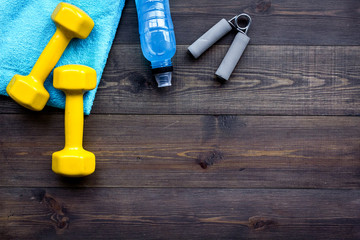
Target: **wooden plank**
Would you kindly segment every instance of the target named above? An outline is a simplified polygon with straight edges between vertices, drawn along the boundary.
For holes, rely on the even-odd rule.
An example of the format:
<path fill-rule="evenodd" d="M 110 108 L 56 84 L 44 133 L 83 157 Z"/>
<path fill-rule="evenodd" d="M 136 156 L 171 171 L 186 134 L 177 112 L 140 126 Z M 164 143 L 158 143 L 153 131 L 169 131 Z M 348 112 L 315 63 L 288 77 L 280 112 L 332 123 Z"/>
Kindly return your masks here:
<path fill-rule="evenodd" d="M 198 60 L 194 60 L 186 54 L 186 47 L 180 46 L 174 61 L 175 70 L 172 88 L 158 89 L 152 77 L 148 62 L 142 57 L 138 46 L 114 46 L 94 105 L 93 113 L 171 114 L 222 114 L 277 115 L 360 115 L 360 65 L 360 47 L 311 47 L 289 46 L 250 46 L 245 53 L 229 82 L 221 84 L 214 79 L 214 74 L 227 50 L 227 46 L 218 46 Z"/>
<path fill-rule="evenodd" d="M 257 1 L 251 0 L 228 0 L 224 1 L 214 0 L 181 0 L 183 1 L 170 0 L 172 18 L 174 23 L 176 38 L 178 44 L 189 45 L 199 37 L 222 18 L 230 19 L 234 16 L 243 12 L 247 13 L 252 17 L 253 23 L 249 31 L 249 35 L 251 38 L 251 44 L 288 45 L 360 45 L 360 37 L 358 29 L 360 29 L 360 2 L 357 0 L 322 0 L 318 1 L 306 0 L 301 1 L 277 0 L 278 1 L 264 0 Z M 115 44 L 128 44 L 139 43 L 137 14 L 134 1 L 127 1 L 117 33 L 115 40 Z M 231 34 L 220 41 L 219 44 L 230 44 L 234 36 Z"/>
<path fill-rule="evenodd" d="M 198 60 L 192 59 L 186 52 L 185 46 L 179 46 L 177 55 L 174 59 L 175 72 L 172 87 L 164 89 L 158 89 L 156 83 L 152 78 L 149 63 L 142 57 L 140 47 L 135 45 L 115 45 L 112 50 L 94 104 L 92 113 L 151 114 L 231 114 L 264 115 L 360 115 L 360 47 L 346 47 L 284 46 L 249 46 L 229 82 L 222 84 L 214 79 L 214 74 L 228 48 L 227 46 L 216 46 Z M 28 113 L 7 97 L 2 97 L 0 109 L 0 113 Z"/>
<path fill-rule="evenodd" d="M 32 239 L 51 239 L 55 238 L 70 239 L 165 239 L 280 239 L 358 239 L 360 235 L 360 210 L 360 191 L 328 190 L 306 190 L 202 189 L 175 189 L 83 188 L 0 188 L 1 209 L 0 207 L 0 234 L 7 239 L 21 238 Z"/>
<path fill-rule="evenodd" d="M 28 187 L 83 186 L 106 187 L 173 187 L 234 188 L 316 188 L 359 189 L 360 185 L 359 171 L 360 167 L 360 117 L 314 117 L 242 116 L 160 115 L 94 115 L 86 118 L 84 147 L 90 151 L 94 152 L 97 158 L 97 170 L 93 175 L 83 180 L 62 179 L 51 171 L 51 154 L 63 148 L 63 116 L 59 114 L 34 113 L 26 115 L 0 115 L 0 178 L 0 183 L 2 187 L 24 186 Z"/>

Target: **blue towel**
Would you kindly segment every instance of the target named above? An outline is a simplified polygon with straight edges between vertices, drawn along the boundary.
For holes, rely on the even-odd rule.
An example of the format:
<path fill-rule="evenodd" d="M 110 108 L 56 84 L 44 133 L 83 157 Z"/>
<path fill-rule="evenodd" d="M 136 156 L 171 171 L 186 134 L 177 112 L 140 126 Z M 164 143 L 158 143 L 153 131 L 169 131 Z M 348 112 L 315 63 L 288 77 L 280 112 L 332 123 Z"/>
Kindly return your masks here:
<path fill-rule="evenodd" d="M 59 2 L 67 2 L 76 6 L 83 10 L 94 20 L 95 24 L 94 28 L 88 38 L 84 39 L 73 39 L 68 46 L 58 63 L 57 66 L 72 64 L 81 64 L 94 68 L 97 73 L 97 86 L 99 84 L 116 31 L 121 15 L 125 0 L 67 0 L 63 1 L 53 0 L 0 0 L 0 95 L 7 95 L 6 90 L 6 86 L 15 74 L 28 75 L 41 53 L 56 30 L 56 26 L 51 19 L 51 14 Z M 55 107 L 64 108 L 65 104 L 65 98 L 63 92 L 54 88 L 52 82 L 52 72 L 45 82 L 44 86 L 50 94 L 50 98 L 47 105 Z M 84 113 L 88 115 L 91 110 L 97 89 L 97 88 L 84 94 Z"/>

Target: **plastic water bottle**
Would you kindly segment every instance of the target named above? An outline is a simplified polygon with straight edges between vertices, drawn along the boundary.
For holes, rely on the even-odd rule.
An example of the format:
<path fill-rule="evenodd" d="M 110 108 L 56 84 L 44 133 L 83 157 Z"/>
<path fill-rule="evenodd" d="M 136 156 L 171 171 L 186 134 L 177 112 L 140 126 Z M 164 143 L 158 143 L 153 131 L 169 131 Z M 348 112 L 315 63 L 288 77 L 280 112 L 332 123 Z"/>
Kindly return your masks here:
<path fill-rule="evenodd" d="M 170 13 L 169 0 L 135 0 L 137 9 L 139 29 L 142 52 L 145 58 L 151 62 L 152 71 L 158 84 L 158 87 L 162 87 L 171 86 L 172 73 L 173 69 L 171 59 L 174 55 L 176 51 L 176 43 L 172 20 Z"/>

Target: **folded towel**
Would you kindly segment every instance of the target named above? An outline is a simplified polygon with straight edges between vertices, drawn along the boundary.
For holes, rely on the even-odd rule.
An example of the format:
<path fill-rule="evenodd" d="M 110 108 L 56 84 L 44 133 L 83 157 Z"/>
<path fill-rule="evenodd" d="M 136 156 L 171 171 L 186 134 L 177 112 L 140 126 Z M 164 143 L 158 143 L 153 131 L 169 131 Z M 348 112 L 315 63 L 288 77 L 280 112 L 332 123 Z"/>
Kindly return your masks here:
<path fill-rule="evenodd" d="M 6 90 L 7 85 L 15 74 L 28 75 L 41 53 L 56 30 L 56 27 L 50 16 L 59 2 L 67 2 L 76 6 L 83 10 L 94 20 L 95 24 L 94 28 L 88 38 L 84 39 L 73 39 L 70 43 L 56 66 L 60 66 L 70 64 L 81 64 L 94 68 L 97 73 L 97 85 L 98 86 L 116 31 L 121 15 L 125 0 L 70 0 L 66 1 L 48 0 L 0 0 L 0 95 L 7 95 Z M 50 98 L 47 104 L 55 107 L 64 108 L 65 104 L 65 97 L 63 92 L 54 88 L 52 82 L 52 72 L 45 82 L 44 86 L 50 94 Z M 91 111 L 97 88 L 84 94 L 84 112 L 88 115 Z"/>

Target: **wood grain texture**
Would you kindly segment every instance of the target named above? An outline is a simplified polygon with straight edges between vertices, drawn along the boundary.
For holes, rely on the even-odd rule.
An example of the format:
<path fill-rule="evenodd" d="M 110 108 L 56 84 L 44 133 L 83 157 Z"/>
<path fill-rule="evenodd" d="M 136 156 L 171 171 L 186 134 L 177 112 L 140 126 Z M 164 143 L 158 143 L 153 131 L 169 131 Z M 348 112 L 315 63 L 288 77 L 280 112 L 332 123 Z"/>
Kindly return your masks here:
<path fill-rule="evenodd" d="M 83 180 L 72 180 L 60 178 L 51 171 L 51 154 L 63 148 L 63 115 L 34 114 L 30 115 L 0 115 L 1 133 L 0 139 L 2 166 L 0 170 L 0 186 L 52 187 L 56 186 L 129 187 L 142 187 L 255 188 L 317 188 L 360 189 L 359 171 L 360 167 L 360 117 L 324 117 L 232 116 L 224 115 L 220 116 L 144 115 L 135 116 L 127 115 L 93 115 L 86 119 L 84 145 L 86 149 L 94 152 L 97 158 L 97 169 L 93 175 Z"/>
<path fill-rule="evenodd" d="M 214 79 L 214 74 L 229 46 L 216 46 L 211 49 L 199 59 L 195 60 L 187 54 L 185 46 L 178 46 L 178 50 L 174 60 L 175 69 L 172 88 L 158 89 L 154 79 L 152 79 L 149 63 L 142 56 L 140 46 L 134 45 L 114 45 L 102 78 L 94 104 L 92 113 L 151 114 L 237 114 L 260 115 L 360 115 L 360 47 L 304 46 L 249 46 L 242 57 L 229 82 L 222 84 Z M 2 97 L 1 113 L 29 113 L 10 99 Z"/>
<path fill-rule="evenodd" d="M 115 40 L 104 72 L 91 115 L 85 119 L 84 147 L 96 154 L 98 167 L 93 175 L 80 179 L 61 178 L 51 171 L 51 154 L 64 146 L 63 110 L 46 107 L 44 111 L 36 113 L 19 106 L 7 97 L 0 95 L 0 239 L 242 239 L 360 239 L 360 34 L 360 0 L 285 1 L 255 0 L 180 0 L 170 0 L 177 41 L 177 53 L 173 59 L 175 68 L 173 87 L 159 90 L 152 78 L 148 61 L 143 58 L 140 47 L 134 0 L 127 0 Z M 203 33 L 222 18 L 228 19 L 241 12 L 249 13 L 254 21 L 249 32 L 251 41 L 229 82 L 222 84 L 214 79 L 214 75 L 234 36 L 234 32 L 223 38 L 196 61 L 186 53 L 187 47 Z"/>
<path fill-rule="evenodd" d="M 147 62 L 141 55 L 140 46 L 114 46 L 111 56 L 112 61 L 108 62 L 93 109 L 93 113 L 124 113 L 147 114 L 223 114 L 278 115 L 360 115 L 360 109 L 360 47 L 311 47 L 289 46 L 249 46 L 228 83 L 221 84 L 214 79 L 214 74 L 229 46 L 216 46 L 198 60 L 194 60 L 187 54 L 184 46 L 178 47 L 178 52 L 174 60 L 175 71 L 172 87 L 167 89 L 158 89 L 153 79 Z"/>
<path fill-rule="evenodd" d="M 356 190 L 349 191 L 339 190 L 270 190 L 218 189 L 168 189 L 118 188 L 109 189 L 77 188 L 0 188 L 1 204 L 0 233 L 7 238 L 48 239 L 167 239 L 224 239 L 355 239 L 360 237 L 359 217 L 360 201 L 360 192 Z"/>
<path fill-rule="evenodd" d="M 214 25 L 223 18 L 229 20 L 234 16 L 243 12 L 247 13 L 252 17 L 253 23 L 248 34 L 251 39 L 250 44 L 291 45 L 360 45 L 360 37 L 358 29 L 360 28 L 360 2 L 357 0 L 343 0 L 340 2 L 336 0 L 327 0 L 315 1 L 309 0 L 297 1 L 279 0 L 275 1 L 267 0 L 228 0 L 224 1 L 214 0 L 170 0 L 171 12 L 175 30 L 177 44 L 185 45 L 189 45 L 193 42 Z M 115 40 L 115 44 L 128 44 L 139 43 L 138 28 L 135 1 L 127 0 L 125 7 Z M 231 34 L 222 39 L 218 44 L 230 44 L 235 35 Z"/>

